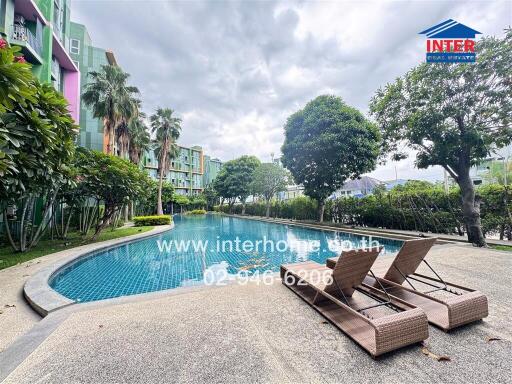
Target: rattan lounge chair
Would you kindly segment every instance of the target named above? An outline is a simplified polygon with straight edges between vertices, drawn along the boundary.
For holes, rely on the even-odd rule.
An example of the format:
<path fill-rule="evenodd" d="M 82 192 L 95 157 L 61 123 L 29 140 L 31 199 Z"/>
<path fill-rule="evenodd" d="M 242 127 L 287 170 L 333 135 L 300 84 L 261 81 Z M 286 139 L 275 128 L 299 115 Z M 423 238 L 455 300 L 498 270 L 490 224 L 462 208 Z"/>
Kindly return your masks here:
<path fill-rule="evenodd" d="M 363 282 L 378 288 L 382 285 L 385 289 L 381 298 L 388 294 L 424 310 L 427 315 L 429 322 L 447 331 L 459 326 L 479 320 L 488 315 L 488 304 L 486 296 L 477 291 L 444 281 L 424 258 L 436 241 L 435 238 L 406 240 L 389 268 L 380 278 L 368 274 Z M 424 275 L 416 272 L 422 262 L 431 271 L 434 277 Z M 333 268 L 337 258 L 327 259 L 327 266 Z"/>
<path fill-rule="evenodd" d="M 419 342 L 428 338 L 428 322 L 424 311 L 397 299 L 389 297 L 382 299 L 379 294 L 385 289 L 379 290 L 362 282 L 379 253 L 380 249 L 372 250 L 358 250 L 343 252 L 332 270 L 315 262 L 308 262 L 293 264 L 281 265 L 281 274 L 282 282 L 337 327 L 359 344 L 374 357 L 401 347 Z"/>

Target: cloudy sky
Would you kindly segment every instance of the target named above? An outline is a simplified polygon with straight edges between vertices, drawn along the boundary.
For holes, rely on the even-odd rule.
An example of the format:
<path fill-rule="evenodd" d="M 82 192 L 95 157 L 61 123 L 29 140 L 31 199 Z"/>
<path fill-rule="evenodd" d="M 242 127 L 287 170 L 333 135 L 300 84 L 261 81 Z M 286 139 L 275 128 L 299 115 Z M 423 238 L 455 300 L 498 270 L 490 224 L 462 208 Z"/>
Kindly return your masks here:
<path fill-rule="evenodd" d="M 202 145 L 206 152 L 225 161 L 244 154 L 253 154 L 267 162 L 273 153 L 278 157 L 284 137 L 283 126 L 287 117 L 317 95 L 328 93 L 341 96 L 347 103 L 367 113 L 369 101 L 375 90 L 424 60 L 425 42 L 418 32 L 450 18 L 465 24 L 487 35 L 502 35 L 504 28 L 512 24 L 512 1 L 340 1 L 294 2 L 248 1 L 230 2 L 122 0 L 115 1 L 72 0 L 71 20 L 86 24 L 95 46 L 114 50 L 120 66 L 132 75 L 131 82 L 141 90 L 145 111 L 151 113 L 157 106 L 172 107 L 183 119 L 181 145 Z M 425 171 L 414 170 L 413 159 L 378 167 L 371 175 L 383 179 L 395 179 L 395 169 L 399 178 L 424 178 L 433 180 L 442 178 L 442 170 L 433 168 Z"/>

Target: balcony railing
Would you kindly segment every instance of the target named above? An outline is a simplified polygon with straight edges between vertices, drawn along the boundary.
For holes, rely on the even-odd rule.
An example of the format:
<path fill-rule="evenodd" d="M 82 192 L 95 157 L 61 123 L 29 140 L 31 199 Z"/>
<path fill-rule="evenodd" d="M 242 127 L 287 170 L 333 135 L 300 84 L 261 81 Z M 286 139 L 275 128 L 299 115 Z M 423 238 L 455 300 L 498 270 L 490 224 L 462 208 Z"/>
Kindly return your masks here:
<path fill-rule="evenodd" d="M 41 39 L 36 36 L 33 32 L 24 25 L 16 22 L 13 26 L 12 39 L 18 41 L 25 42 L 32 47 L 35 52 L 40 56 L 42 56 L 42 43 Z"/>

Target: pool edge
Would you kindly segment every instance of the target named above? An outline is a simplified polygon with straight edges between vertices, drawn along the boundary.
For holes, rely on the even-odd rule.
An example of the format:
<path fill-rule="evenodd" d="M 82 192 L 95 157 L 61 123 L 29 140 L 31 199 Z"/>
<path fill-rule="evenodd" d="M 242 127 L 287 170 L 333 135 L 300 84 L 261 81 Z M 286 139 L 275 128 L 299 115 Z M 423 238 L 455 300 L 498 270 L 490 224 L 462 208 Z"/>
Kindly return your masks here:
<path fill-rule="evenodd" d="M 150 237 L 157 236 L 174 228 L 174 222 L 169 225 L 161 226 L 156 227 L 150 231 L 121 238 L 101 242 L 73 248 L 62 252 L 69 255 L 65 256 L 59 261 L 41 269 L 27 280 L 23 288 L 23 295 L 31 307 L 39 314 L 44 317 L 50 313 L 63 308 L 78 303 L 66 297 L 51 288 L 49 284 L 49 280 L 56 272 L 70 263 L 87 256 L 94 252 L 108 249 Z"/>

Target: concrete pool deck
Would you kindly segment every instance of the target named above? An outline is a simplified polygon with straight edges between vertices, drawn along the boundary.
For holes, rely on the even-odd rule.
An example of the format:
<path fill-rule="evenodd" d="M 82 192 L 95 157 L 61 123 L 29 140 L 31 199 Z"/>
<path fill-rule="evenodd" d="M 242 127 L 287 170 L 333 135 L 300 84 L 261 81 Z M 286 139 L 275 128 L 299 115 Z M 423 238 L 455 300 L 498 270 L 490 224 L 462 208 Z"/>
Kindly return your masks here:
<path fill-rule="evenodd" d="M 54 265 L 64 260 L 68 261 L 72 258 L 95 250 L 154 235 L 170 230 L 173 226 L 160 226 L 143 233 L 77 247 L 43 256 L 0 271 L 0 362 L 1 360 L 1 352 L 17 338 L 26 332 L 41 320 L 42 317 L 31 308 L 23 296 L 23 288 L 25 284 L 30 278 L 46 268 Z"/>
<path fill-rule="evenodd" d="M 451 361 L 438 361 L 421 353 L 421 346 L 408 347 L 374 360 L 351 340 L 330 324 L 278 281 L 269 286 L 254 284 L 167 291 L 112 301 L 73 305 L 50 314 L 41 321 L 24 302 L 18 301 L 15 308 L 5 308 L 2 296 L 0 322 L 2 342 L 11 346 L 0 353 L 0 381 L 11 364 L 5 383 L 60 382 L 92 382 L 96 383 L 127 382 L 341 382 L 359 383 L 370 382 L 445 382 L 486 383 L 509 382 L 512 371 L 510 360 L 512 341 L 510 285 L 512 272 L 512 254 L 462 245 L 448 244 L 433 247 L 428 257 L 447 280 L 480 290 L 488 296 L 490 315 L 484 321 L 455 330 L 448 334 L 431 327 L 427 345 L 433 353 L 450 357 Z M 33 273 L 51 260 L 36 260 L 28 267 L 18 266 L 9 274 L 0 272 L 0 290 L 10 284 L 12 292 L 18 286 L 20 296 L 23 273 Z M 27 321 L 8 338 L 26 334 L 13 343 L 5 343 L 3 315 L 14 316 L 15 311 L 21 313 L 9 322 Z M 21 281 L 6 281 L 7 276 Z M 489 337 L 502 339 L 488 342 Z M 22 355 L 19 363 L 13 364 Z"/>

